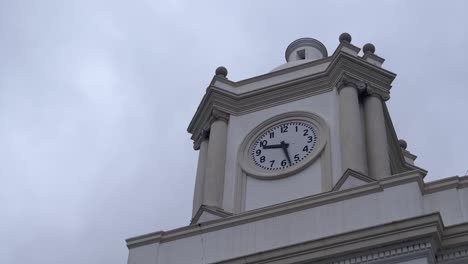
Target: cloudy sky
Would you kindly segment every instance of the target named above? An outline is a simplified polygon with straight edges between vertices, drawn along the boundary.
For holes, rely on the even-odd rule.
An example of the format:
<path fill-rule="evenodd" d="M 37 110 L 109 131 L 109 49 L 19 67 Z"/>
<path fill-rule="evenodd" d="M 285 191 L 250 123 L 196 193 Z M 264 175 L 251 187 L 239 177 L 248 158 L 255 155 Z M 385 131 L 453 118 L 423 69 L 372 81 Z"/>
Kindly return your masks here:
<path fill-rule="evenodd" d="M 290 42 L 301 37 L 313 37 L 322 41 L 331 53 L 337 46 L 340 33 L 351 32 L 354 44 L 360 47 L 369 41 L 375 44 L 377 54 L 386 59 L 384 67 L 398 74 L 388 105 L 399 137 L 408 140 L 408 150 L 419 156 L 417 164 L 429 171 L 426 181 L 454 175 L 464 175 L 468 169 L 467 112 L 468 1 L 372 1 L 231 1 L 85 0 L 1 0 L 0 8 L 0 263 L 126 263 L 127 253 L 124 238 L 159 230 L 166 230 L 189 224 L 197 154 L 193 149 L 186 128 L 217 66 L 224 65 L 229 69 L 229 78 L 236 81 L 267 72 L 284 62 L 284 50 Z"/>

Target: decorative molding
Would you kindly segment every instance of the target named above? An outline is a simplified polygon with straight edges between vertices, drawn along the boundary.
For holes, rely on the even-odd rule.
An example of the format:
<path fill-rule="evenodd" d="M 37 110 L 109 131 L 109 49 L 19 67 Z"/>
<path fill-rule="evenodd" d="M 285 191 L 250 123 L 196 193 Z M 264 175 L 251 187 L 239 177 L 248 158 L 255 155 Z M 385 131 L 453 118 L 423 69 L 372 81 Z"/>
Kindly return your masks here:
<path fill-rule="evenodd" d="M 384 260 L 397 259 L 405 260 L 433 256 L 438 249 L 443 233 L 443 224 L 439 213 L 430 214 L 379 225 L 319 239 L 305 242 L 284 247 L 273 249 L 231 259 L 212 263 L 213 264 L 257 264 L 261 263 L 278 264 L 315 263 L 320 264 L 342 264 L 371 262 Z M 371 257 L 366 250 L 371 250 L 376 248 L 380 248 L 371 252 Z M 402 241 L 414 241 L 405 244 L 401 246 Z"/>
<path fill-rule="evenodd" d="M 131 249 L 132 248 L 149 244 L 158 243 L 160 243 L 162 238 L 165 233 L 164 231 L 156 231 L 158 232 L 154 232 L 140 236 L 132 238 L 127 239 L 126 238 L 127 248 Z"/>
<path fill-rule="evenodd" d="M 316 61 L 299 66 L 286 69 L 242 81 L 235 82 L 222 78 L 214 77 L 212 82 L 202 100 L 188 128 L 188 132 L 192 134 L 192 139 L 196 139 L 204 125 L 210 118 L 213 109 L 217 109 L 225 112 L 231 115 L 241 115 L 309 97 L 315 95 L 331 91 L 335 89 L 335 85 L 344 74 L 366 83 L 371 86 L 384 91 L 390 90 L 392 82 L 396 75 L 384 69 L 370 64 L 361 58 L 340 50 L 334 53 L 332 57 Z M 247 85 L 251 86 L 260 80 L 268 79 L 270 77 L 283 75 L 299 69 L 304 69 L 308 67 L 315 67 L 323 64 L 329 64 L 323 71 L 290 80 L 259 87 L 253 90 L 249 89 L 241 93 L 243 86 Z"/>
<path fill-rule="evenodd" d="M 444 231 L 444 235 L 441 247 L 444 249 L 455 248 L 463 247 L 468 246 L 468 222 L 467 222 L 465 223 L 464 223 L 447 227 Z"/>
<path fill-rule="evenodd" d="M 451 189 L 456 189 L 467 188 L 468 186 L 468 176 L 462 176 L 464 177 L 456 176 L 452 176 L 454 177 L 450 177 L 426 183 L 424 189 L 424 194 L 428 194 L 436 192 L 438 192 Z"/>
<path fill-rule="evenodd" d="M 341 51 L 344 52 L 348 53 L 354 56 L 358 56 L 359 52 L 362 49 L 352 44 L 345 41 L 344 42 L 340 42 L 339 46 L 336 49 L 334 53 Z M 334 54 L 333 54 L 332 57 L 336 55 Z"/>
<path fill-rule="evenodd" d="M 362 58 L 369 63 L 376 66 L 381 67 L 382 64 L 384 63 L 385 59 L 379 56 L 369 52 L 365 52 Z"/>
<path fill-rule="evenodd" d="M 424 185 L 420 172 L 414 171 L 400 174 L 364 185 L 349 189 L 332 192 L 322 193 L 286 202 L 241 213 L 228 217 L 200 224 L 200 226 L 188 226 L 165 232 L 163 232 L 162 243 L 200 234 L 243 224 L 277 216 L 287 214 L 323 205 L 337 202 L 374 193 L 381 192 L 385 189 L 396 185 L 414 182 L 418 183 L 420 187 Z M 127 244 L 136 241 L 144 242 L 147 235 L 143 235 L 127 239 Z M 153 243 L 150 237 L 146 244 Z"/>
<path fill-rule="evenodd" d="M 341 177 L 333 188 L 332 191 L 338 191 L 346 181 L 349 177 L 353 177 L 368 183 L 376 181 L 376 180 L 365 175 L 361 173 L 354 170 L 348 168 L 344 173 L 342 177 Z"/>
<path fill-rule="evenodd" d="M 394 186 L 412 182 L 417 182 L 421 189 L 421 193 L 425 194 L 456 188 L 468 188 L 468 176 L 461 177 L 453 177 L 446 179 L 429 183 L 425 185 L 422 179 L 422 175 L 417 171 L 403 173 L 378 181 L 372 182 L 368 184 L 349 189 L 332 192 L 323 193 L 303 198 L 242 213 L 228 216 L 229 212 L 224 212 L 224 218 L 200 224 L 200 228 L 196 225 L 192 225 L 164 232 L 160 231 L 127 239 L 127 245 L 129 248 L 153 243 L 162 243 L 200 234 L 230 227 L 290 213 L 331 203 L 337 202 L 378 192 L 382 192 L 385 189 Z M 468 244 L 468 223 L 445 227 L 442 245 L 446 248 Z M 459 184 L 453 186 L 453 180 L 456 178 Z M 216 213 L 221 213 L 217 209 Z"/>
<path fill-rule="evenodd" d="M 409 257 L 408 256 L 417 254 L 418 256 L 422 253 L 428 256 L 432 255 L 432 251 L 433 251 L 431 242 L 427 241 L 419 241 L 391 248 L 385 248 L 368 252 L 354 256 L 337 260 L 325 263 L 330 264 L 346 264 L 351 263 L 355 264 L 364 263 L 372 263 L 378 261 L 388 261 L 391 259 L 399 259 L 398 263 L 399 262 L 404 260 L 401 259 Z"/>
<path fill-rule="evenodd" d="M 363 93 L 366 89 L 368 84 L 358 79 L 347 74 L 343 74 L 336 84 L 335 86 L 337 89 L 339 94 L 342 88 L 348 87 L 352 87 L 357 89 L 359 94 Z"/>
<path fill-rule="evenodd" d="M 453 264 L 458 263 L 462 264 L 463 263 L 468 263 L 468 246 L 465 247 L 443 251 L 435 256 L 437 263 L 449 263 Z"/>
<path fill-rule="evenodd" d="M 209 130 L 208 128 L 204 128 L 203 130 L 202 128 L 200 135 L 199 133 L 199 137 L 195 140 L 194 141 L 193 146 L 194 150 L 199 150 L 201 142 L 209 139 Z"/>
<path fill-rule="evenodd" d="M 229 114 L 225 112 L 218 109 L 213 109 L 212 112 L 212 122 L 219 120 L 223 121 L 227 123 L 229 119 Z"/>
<path fill-rule="evenodd" d="M 381 89 L 379 89 L 370 85 L 366 85 L 365 90 L 365 96 L 374 96 L 384 101 L 386 101 L 390 99 L 389 92 Z"/>
<path fill-rule="evenodd" d="M 228 217 L 234 215 L 231 213 L 227 212 L 220 208 L 214 207 L 213 206 L 201 205 L 197 212 L 192 219 L 190 223 L 190 225 L 198 224 L 198 222 L 203 213 L 208 213 L 216 216 L 222 218 Z"/>

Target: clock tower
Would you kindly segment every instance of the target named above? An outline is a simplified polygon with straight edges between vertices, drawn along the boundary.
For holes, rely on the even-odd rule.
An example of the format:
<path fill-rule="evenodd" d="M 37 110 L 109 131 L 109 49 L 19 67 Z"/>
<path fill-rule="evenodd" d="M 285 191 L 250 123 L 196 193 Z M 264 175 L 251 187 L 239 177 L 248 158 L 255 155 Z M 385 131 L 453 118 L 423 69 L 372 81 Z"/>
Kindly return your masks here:
<path fill-rule="evenodd" d="M 404 161 L 385 103 L 389 99 L 391 84 L 396 75 L 382 68 L 383 59 L 375 54 L 375 48 L 371 43 L 364 46 L 364 56 L 358 56 L 360 49 L 351 44 L 351 36 L 345 33 L 340 36 L 340 44 L 330 57 L 326 48 L 318 39 L 302 38 L 290 43 L 285 52 L 286 62 L 268 73 L 238 82 L 227 79 L 227 69 L 219 67 L 187 130 L 192 134 L 195 149 L 199 151 L 199 157 L 193 207 L 193 223 L 217 218 L 213 212 L 235 214 L 330 191 L 364 184 L 389 177 L 394 174 L 416 169 Z"/>
<path fill-rule="evenodd" d="M 423 180 L 428 171 L 414 165 L 415 155 L 407 151 L 407 143 L 397 137 L 386 103 L 390 98 L 390 91 L 396 75 L 383 67 L 384 59 L 376 54 L 374 44 L 365 44 L 362 49 L 353 45 L 349 34 L 343 33 L 335 50 L 330 54 L 321 42 L 312 38 L 303 38 L 293 41 L 285 51 L 285 63 L 262 75 L 239 81 L 229 80 L 226 67 L 218 67 L 188 127 L 198 157 L 191 222 L 187 226 L 167 231 L 160 231 L 127 239 L 129 251 L 128 264 L 267 264 L 359 264 L 455 264 L 468 263 L 468 176 L 447 178 L 427 183 Z"/>

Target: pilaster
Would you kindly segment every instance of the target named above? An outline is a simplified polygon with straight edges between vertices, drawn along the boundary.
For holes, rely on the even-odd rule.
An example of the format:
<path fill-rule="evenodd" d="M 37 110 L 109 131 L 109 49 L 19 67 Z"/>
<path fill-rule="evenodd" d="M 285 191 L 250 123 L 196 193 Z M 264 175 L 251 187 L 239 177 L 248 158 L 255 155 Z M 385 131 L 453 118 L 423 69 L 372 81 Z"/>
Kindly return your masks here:
<path fill-rule="evenodd" d="M 359 96 L 365 89 L 365 84 L 357 79 L 344 75 L 337 84 L 337 88 L 339 92 L 340 110 L 340 125 L 341 151 L 342 173 L 350 169 L 367 175 L 367 165 L 364 132 L 364 127 L 361 118 L 359 102 Z"/>
<path fill-rule="evenodd" d="M 196 214 L 203 202 L 204 185 L 206 172 L 206 164 L 208 149 L 208 137 L 209 133 L 205 130 L 196 141 L 197 147 L 199 150 L 199 154 L 196 175 L 194 194 L 193 205 L 192 218 Z"/>
<path fill-rule="evenodd" d="M 381 179 L 390 176 L 391 172 L 388 146 L 385 121 L 383 109 L 383 101 L 388 100 L 389 96 L 386 94 L 370 86 L 367 86 L 364 101 L 364 113 L 366 126 L 366 139 L 367 155 L 369 171 L 370 176 L 376 179 Z"/>
<path fill-rule="evenodd" d="M 222 207 L 222 203 L 224 188 L 225 167 L 226 157 L 227 133 L 229 115 L 226 113 L 216 109 L 214 109 L 211 114 L 210 119 L 210 132 L 207 150 L 206 166 L 205 177 L 203 187 L 203 204 L 220 208 Z"/>

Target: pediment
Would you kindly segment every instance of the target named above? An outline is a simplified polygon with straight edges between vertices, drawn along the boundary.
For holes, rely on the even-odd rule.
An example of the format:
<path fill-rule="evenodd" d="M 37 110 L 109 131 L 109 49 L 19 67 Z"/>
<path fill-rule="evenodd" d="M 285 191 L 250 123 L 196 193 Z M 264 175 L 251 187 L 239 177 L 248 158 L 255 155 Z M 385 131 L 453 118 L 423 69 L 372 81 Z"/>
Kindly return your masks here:
<path fill-rule="evenodd" d="M 335 191 L 348 189 L 364 185 L 369 183 L 375 181 L 375 180 L 359 172 L 355 171 L 351 169 L 347 169 L 343 175 L 337 183 L 333 188 L 332 190 Z"/>
<path fill-rule="evenodd" d="M 219 219 L 227 217 L 232 215 L 232 214 L 223 210 L 219 208 L 205 205 L 202 205 L 192 219 L 190 224 L 192 225 Z"/>

